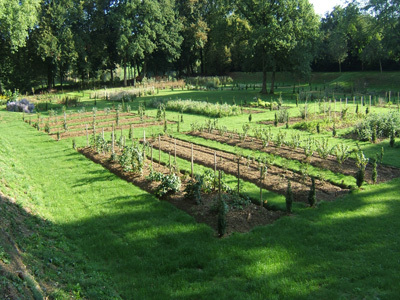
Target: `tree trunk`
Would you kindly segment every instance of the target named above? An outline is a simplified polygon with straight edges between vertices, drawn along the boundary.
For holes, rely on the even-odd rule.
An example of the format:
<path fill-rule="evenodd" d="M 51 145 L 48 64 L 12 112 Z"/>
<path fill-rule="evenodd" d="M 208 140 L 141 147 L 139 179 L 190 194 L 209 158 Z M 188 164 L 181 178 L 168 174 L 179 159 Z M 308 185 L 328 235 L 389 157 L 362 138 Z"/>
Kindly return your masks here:
<path fill-rule="evenodd" d="M 49 92 L 53 87 L 52 65 L 51 63 L 48 63 L 47 70 L 47 88 Z"/>
<path fill-rule="evenodd" d="M 127 85 L 127 67 L 126 58 L 125 56 L 123 64 L 124 72 L 124 87 L 128 86 Z"/>
<path fill-rule="evenodd" d="M 266 65 L 265 58 L 263 58 L 263 72 L 262 87 L 261 94 L 267 94 L 267 70 Z"/>
<path fill-rule="evenodd" d="M 384 72 L 383 71 L 381 59 L 379 59 L 380 73 Z"/>
<path fill-rule="evenodd" d="M 113 70 L 114 69 L 110 69 L 111 80 L 110 78 L 111 82 L 113 82 L 114 81 Z"/>
<path fill-rule="evenodd" d="M 341 74 L 341 61 L 340 60 L 338 61 L 339 65 L 339 71 Z"/>
<path fill-rule="evenodd" d="M 276 67 L 274 64 L 273 68 L 271 80 L 271 83 L 270 94 L 274 94 L 275 82 L 276 71 Z"/>
<path fill-rule="evenodd" d="M 204 62 L 203 53 L 203 49 L 200 49 L 200 56 L 201 70 L 201 74 L 204 75 Z"/>

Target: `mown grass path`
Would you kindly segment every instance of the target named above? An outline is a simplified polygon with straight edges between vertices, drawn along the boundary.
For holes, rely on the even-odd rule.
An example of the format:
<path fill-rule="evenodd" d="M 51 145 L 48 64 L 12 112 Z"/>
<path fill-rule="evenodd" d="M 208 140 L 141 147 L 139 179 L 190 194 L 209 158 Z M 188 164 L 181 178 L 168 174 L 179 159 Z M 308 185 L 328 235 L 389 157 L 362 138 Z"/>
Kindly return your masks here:
<path fill-rule="evenodd" d="M 351 194 L 332 203 L 323 203 L 316 208 L 303 210 L 295 215 L 281 218 L 274 225 L 257 228 L 246 234 L 236 234 L 224 239 L 215 238 L 211 229 L 204 225 L 195 223 L 191 217 L 118 178 L 100 166 L 93 163 L 71 149 L 70 141 L 54 141 L 44 133 L 40 133 L 21 121 L 16 115 L 0 112 L 0 165 L 1 175 L 0 190 L 49 221 L 71 240 L 77 250 L 88 256 L 88 264 L 111 278 L 117 292 L 125 299 L 239 299 L 370 298 L 395 299 L 400 292 L 400 244 L 398 216 L 400 212 L 399 179 L 376 186 L 368 186 L 365 190 Z M 86 287 L 82 281 L 82 294 L 85 295 Z"/>

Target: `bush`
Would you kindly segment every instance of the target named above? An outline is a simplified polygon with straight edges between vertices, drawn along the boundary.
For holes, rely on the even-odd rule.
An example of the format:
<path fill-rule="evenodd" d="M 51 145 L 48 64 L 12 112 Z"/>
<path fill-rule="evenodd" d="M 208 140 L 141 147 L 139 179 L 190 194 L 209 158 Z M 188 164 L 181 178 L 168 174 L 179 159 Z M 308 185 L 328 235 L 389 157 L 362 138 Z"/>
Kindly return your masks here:
<path fill-rule="evenodd" d="M 12 101 L 7 103 L 6 107 L 7 111 L 17 112 L 32 113 L 33 113 L 35 106 L 26 99 L 23 99 L 19 101 Z"/>
<path fill-rule="evenodd" d="M 209 117 L 217 118 L 236 115 L 240 115 L 240 107 L 236 105 L 221 104 L 217 104 L 209 103 L 203 101 L 183 100 L 170 100 L 168 101 L 157 99 L 151 101 L 151 105 L 156 108 L 163 104 L 164 104 L 166 109 L 172 111 L 176 111 L 182 113 L 189 113 L 208 116 Z"/>
<path fill-rule="evenodd" d="M 355 128 L 355 132 L 357 133 L 359 139 L 364 141 L 371 140 L 374 131 L 376 130 L 376 136 L 373 138 L 386 138 L 390 137 L 391 133 L 394 131 L 398 132 L 400 128 L 400 112 L 395 111 L 391 111 L 386 113 L 371 113 L 362 121 L 357 124 Z"/>
<path fill-rule="evenodd" d="M 197 204 L 201 204 L 202 201 L 201 192 L 203 184 L 203 179 L 204 177 L 200 175 L 195 175 L 195 179 L 190 180 L 186 187 L 184 191 L 186 193 L 185 196 L 186 199 L 193 199 L 195 200 Z"/>
<path fill-rule="evenodd" d="M 168 195 L 169 194 L 175 193 L 179 191 L 181 186 L 181 181 L 179 177 L 175 174 L 164 175 L 163 177 L 160 184 L 156 189 L 155 193 L 158 197 L 162 198 Z"/>
<path fill-rule="evenodd" d="M 311 177 L 311 187 L 308 196 L 308 201 L 310 205 L 310 206 L 314 206 L 316 202 L 316 195 L 315 182 L 315 178 L 313 177 Z"/>
<path fill-rule="evenodd" d="M 293 195 L 291 187 L 291 183 L 289 179 L 286 193 L 286 209 L 287 213 L 291 213 L 292 211 Z"/>

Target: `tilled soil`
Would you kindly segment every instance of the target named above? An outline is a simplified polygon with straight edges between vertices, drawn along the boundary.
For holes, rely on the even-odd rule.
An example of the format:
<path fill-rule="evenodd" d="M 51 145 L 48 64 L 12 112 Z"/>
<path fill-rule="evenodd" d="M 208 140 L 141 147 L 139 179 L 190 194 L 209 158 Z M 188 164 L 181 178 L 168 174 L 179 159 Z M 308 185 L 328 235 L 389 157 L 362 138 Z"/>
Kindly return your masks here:
<path fill-rule="evenodd" d="M 281 212 L 268 210 L 252 203 L 241 209 L 230 209 L 227 215 L 227 225 L 226 234 L 228 235 L 234 232 L 247 232 L 256 226 L 268 225 L 272 223 L 285 213 Z M 197 222 L 207 224 L 217 232 L 217 212 L 214 211 L 213 208 L 217 194 L 202 194 L 202 204 L 196 204 L 195 199 L 186 199 L 184 189 L 189 181 L 183 179 L 181 190 L 177 193 L 166 198 L 165 200 L 194 217 Z M 147 159 L 142 175 L 124 171 L 120 164 L 109 160 L 109 155 L 100 154 L 90 148 L 80 148 L 78 151 L 93 161 L 103 166 L 121 178 L 133 184 L 150 193 L 154 193 L 159 183 L 144 179 L 150 173 L 149 162 Z M 153 162 L 153 170 L 167 174 L 170 172 L 166 166 Z"/>
<path fill-rule="evenodd" d="M 207 139 L 213 140 L 230 145 L 248 149 L 261 151 L 293 160 L 305 161 L 306 157 L 303 149 L 299 148 L 295 149 L 282 145 L 281 147 L 276 147 L 272 141 L 267 147 L 263 148 L 261 140 L 253 138 L 251 143 L 249 138 L 243 142 L 240 141 L 238 135 L 234 133 L 233 138 L 228 137 L 227 134 L 224 136 L 217 135 L 217 130 L 212 133 L 202 132 L 190 132 L 189 135 L 198 136 Z M 313 166 L 323 169 L 328 169 L 335 173 L 341 173 L 350 176 L 354 176 L 358 169 L 354 159 L 350 158 L 341 164 L 338 163 L 335 156 L 329 155 L 325 160 L 314 153 L 314 155 L 309 158 L 307 162 Z M 377 168 L 378 176 L 378 182 L 383 182 L 391 180 L 400 176 L 400 169 L 388 166 L 381 165 L 379 164 Z M 365 181 L 372 184 L 372 164 L 368 164 L 366 168 Z"/>
<path fill-rule="evenodd" d="M 164 126 L 164 121 L 145 122 L 141 123 L 133 123 L 128 120 L 128 122 L 122 122 L 120 121 L 119 125 L 115 127 L 115 130 L 129 129 L 132 124 L 133 129 L 140 128 L 145 128 L 153 126 Z M 82 136 L 86 135 L 86 124 L 82 124 L 79 128 L 83 128 L 81 130 L 77 130 L 71 131 L 60 132 L 60 139 Z M 97 128 L 97 132 L 100 133 L 104 128 L 104 132 L 112 132 L 112 124 L 115 124 L 115 122 L 110 122 L 106 124 L 96 124 Z M 50 135 L 55 139 L 57 139 L 57 133 L 53 131 Z M 174 121 L 167 121 L 167 125 L 176 124 L 176 122 Z M 92 127 L 91 124 L 88 128 L 90 134 L 92 134 Z M 106 125 L 107 127 L 101 127 Z"/>
<path fill-rule="evenodd" d="M 310 178 L 304 178 L 300 174 L 274 166 L 268 167 L 268 172 L 266 178 L 260 182 L 260 173 L 257 163 L 242 158 L 239 163 L 240 178 L 253 183 L 264 188 L 282 195 L 285 195 L 289 179 L 291 181 L 291 185 L 294 196 L 294 201 L 303 202 L 307 202 L 308 193 L 310 189 L 311 183 Z M 215 164 L 215 154 L 217 163 L 216 168 L 234 176 L 238 176 L 238 167 L 237 156 L 223 151 L 215 150 L 202 146 L 197 145 L 193 145 L 193 159 L 195 163 L 200 164 L 213 169 Z M 149 141 L 153 147 L 158 149 L 160 147 L 162 151 L 175 154 L 175 150 L 177 156 L 189 161 L 191 160 L 191 150 L 192 144 L 188 142 L 180 140 L 175 140 L 169 137 L 163 136 L 160 141 L 160 146 L 157 140 Z M 332 201 L 338 196 L 345 194 L 348 190 L 322 180 L 316 180 L 316 188 L 317 198 L 321 200 Z"/>

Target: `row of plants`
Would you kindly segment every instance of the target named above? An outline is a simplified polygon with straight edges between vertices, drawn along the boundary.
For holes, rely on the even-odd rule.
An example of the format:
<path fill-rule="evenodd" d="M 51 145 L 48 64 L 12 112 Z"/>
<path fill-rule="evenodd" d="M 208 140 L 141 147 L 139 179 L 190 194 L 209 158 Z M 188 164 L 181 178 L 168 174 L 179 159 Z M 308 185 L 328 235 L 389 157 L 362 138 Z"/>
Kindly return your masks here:
<path fill-rule="evenodd" d="M 231 77 L 227 76 L 223 76 L 203 77 L 198 76 L 196 77 L 187 77 L 185 80 L 186 84 L 189 85 L 196 87 L 205 87 L 209 89 L 213 88 L 215 89 L 221 86 L 225 86 L 233 83 L 233 79 Z"/>
<path fill-rule="evenodd" d="M 385 113 L 374 113 L 369 115 L 363 120 L 356 125 L 354 130 L 360 140 L 365 141 L 371 141 L 375 143 L 377 139 L 386 138 L 390 137 L 394 144 L 394 137 L 399 136 L 400 126 L 400 112 L 396 111 L 390 111 Z"/>
<path fill-rule="evenodd" d="M 164 104 L 165 110 L 176 111 L 182 113 L 188 113 L 209 116 L 207 117 L 218 118 L 237 115 L 241 114 L 241 108 L 236 105 L 230 105 L 226 103 L 222 104 L 218 103 L 210 103 L 202 101 L 184 100 L 173 100 L 153 99 L 150 103 L 151 107 L 157 108 Z"/>

